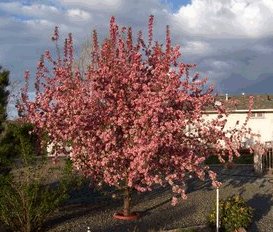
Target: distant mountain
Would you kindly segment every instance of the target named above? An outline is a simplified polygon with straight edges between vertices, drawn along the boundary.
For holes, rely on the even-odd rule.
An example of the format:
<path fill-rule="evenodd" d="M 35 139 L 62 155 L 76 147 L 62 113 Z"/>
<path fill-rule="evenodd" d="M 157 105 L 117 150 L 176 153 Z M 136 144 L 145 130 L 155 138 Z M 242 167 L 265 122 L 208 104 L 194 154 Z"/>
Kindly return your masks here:
<path fill-rule="evenodd" d="M 239 89 L 244 89 L 252 85 L 253 83 L 254 82 L 237 73 L 232 73 L 229 77 L 221 81 L 218 85 L 218 87 L 222 93 L 229 93 L 233 94 L 240 93 L 241 90 Z"/>
<path fill-rule="evenodd" d="M 239 94 L 245 92 L 243 93 L 250 94 L 272 94 L 273 92 L 273 73 L 264 73 L 258 76 L 256 80 L 250 80 L 241 75 L 236 73 L 232 73 L 229 77 L 229 78 L 222 80 L 218 85 L 221 92 L 222 93 Z"/>
<path fill-rule="evenodd" d="M 258 76 L 258 77 L 252 84 L 245 87 L 239 89 L 239 93 L 243 92 L 251 94 L 272 94 L 273 92 L 273 74 L 271 73 L 265 73 Z"/>

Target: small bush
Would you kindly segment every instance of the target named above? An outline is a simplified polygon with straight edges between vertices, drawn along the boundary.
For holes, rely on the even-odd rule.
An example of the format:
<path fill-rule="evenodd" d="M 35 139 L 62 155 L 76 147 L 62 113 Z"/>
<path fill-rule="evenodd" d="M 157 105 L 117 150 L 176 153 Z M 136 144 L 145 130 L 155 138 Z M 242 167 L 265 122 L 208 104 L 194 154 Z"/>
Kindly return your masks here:
<path fill-rule="evenodd" d="M 219 214 L 220 226 L 223 232 L 224 231 L 229 232 L 233 232 L 241 227 L 246 228 L 248 227 L 252 220 L 253 214 L 253 209 L 249 206 L 247 204 L 244 199 L 240 196 L 239 195 L 235 195 L 223 201 L 220 201 L 219 206 Z M 214 208 L 212 212 L 210 214 L 208 219 L 210 224 L 214 226 L 215 224 L 216 226 L 216 209 Z"/>
<path fill-rule="evenodd" d="M 37 157 L 36 152 L 35 145 L 33 142 L 33 136 L 25 136 L 32 134 L 32 127 L 29 125 L 24 124 L 15 126 L 13 132 L 17 139 L 16 149 L 19 151 L 20 158 L 13 163 L 11 172 L 5 175 L 0 173 L 0 182 L 1 186 L 0 191 L 0 221 L 4 223 L 11 231 L 30 232 L 39 231 L 47 218 L 51 214 L 68 198 L 68 189 L 75 181 L 70 179 L 73 177 L 70 166 L 66 165 L 64 171 L 60 167 L 56 170 L 50 166 L 46 158 Z M 53 185 L 52 181 L 52 177 L 57 174 L 57 179 Z"/>
<path fill-rule="evenodd" d="M 67 198 L 66 189 L 61 185 L 53 188 L 48 185 L 44 185 L 41 180 L 32 178 L 28 179 L 24 179 L 20 178 L 19 181 L 9 175 L 10 176 L 2 177 L 2 186 L 0 192 L 0 220 L 7 225 L 10 230 L 15 231 L 26 232 L 39 231 L 42 225 L 49 215 Z"/>
<path fill-rule="evenodd" d="M 78 190 L 83 186 L 90 182 L 89 181 L 86 177 L 85 177 L 81 175 L 73 169 L 72 161 L 69 159 L 65 159 L 65 164 L 62 173 L 62 183 L 66 186 L 69 191 Z"/>
<path fill-rule="evenodd" d="M 33 129 L 33 125 L 28 123 L 16 122 L 9 122 L 5 124 L 5 130 L 1 135 L 0 142 L 0 174 L 2 174 L 1 169 L 5 169 L 13 165 L 15 160 L 25 157 L 30 157 L 32 160 L 32 154 L 38 154 L 36 153 L 42 154 L 42 151 L 38 151 L 39 139 L 35 133 L 30 133 Z"/>

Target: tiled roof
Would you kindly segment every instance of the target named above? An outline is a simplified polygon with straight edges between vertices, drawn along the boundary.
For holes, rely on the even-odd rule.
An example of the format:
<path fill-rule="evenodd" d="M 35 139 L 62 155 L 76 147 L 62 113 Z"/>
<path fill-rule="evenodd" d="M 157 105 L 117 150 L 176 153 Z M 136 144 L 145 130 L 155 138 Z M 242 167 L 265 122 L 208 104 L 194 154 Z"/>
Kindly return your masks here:
<path fill-rule="evenodd" d="M 228 96 L 228 100 L 226 100 L 226 96 L 217 96 L 215 102 L 217 102 L 216 105 L 220 102 L 225 105 L 231 110 L 248 110 L 249 106 L 249 97 L 252 96 L 254 97 L 254 101 L 253 110 L 267 109 L 273 109 L 273 95 L 240 95 L 234 96 Z M 237 103 L 234 105 L 230 106 L 229 102 L 231 102 L 234 101 Z M 210 107 L 206 109 L 208 110 L 212 110 L 212 107 Z"/>

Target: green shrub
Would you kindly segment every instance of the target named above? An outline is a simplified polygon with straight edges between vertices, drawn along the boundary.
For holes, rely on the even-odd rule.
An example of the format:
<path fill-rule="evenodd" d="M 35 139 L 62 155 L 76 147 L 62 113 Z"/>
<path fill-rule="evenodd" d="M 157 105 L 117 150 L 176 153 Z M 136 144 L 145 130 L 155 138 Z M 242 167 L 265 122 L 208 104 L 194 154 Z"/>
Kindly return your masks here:
<path fill-rule="evenodd" d="M 71 184 L 72 173 L 71 173 L 69 165 L 65 167 L 65 172 L 59 167 L 50 165 L 46 158 L 41 158 L 36 155 L 36 149 L 32 133 L 32 126 L 28 124 L 19 124 L 14 126 L 13 130 L 13 134 L 16 138 L 17 143 L 13 147 L 19 151 L 18 155 L 20 158 L 13 163 L 11 172 L 5 175 L 0 174 L 0 182 L 1 186 L 0 191 L 0 220 L 12 231 L 28 232 L 39 231 L 42 225 L 49 215 L 53 213 L 68 197 L 68 188 Z M 54 179 L 56 174 L 57 181 Z"/>
<path fill-rule="evenodd" d="M 252 220 L 253 214 L 253 209 L 249 206 L 247 204 L 244 199 L 240 196 L 239 195 L 235 195 L 223 201 L 220 201 L 219 206 L 219 214 L 220 226 L 223 231 L 232 232 L 233 232 L 241 227 L 246 228 L 248 227 Z M 210 214 L 208 219 L 210 224 L 214 226 L 215 224 L 216 226 L 216 209 L 214 208 L 212 212 Z"/>
<path fill-rule="evenodd" d="M 70 191 L 79 189 L 84 185 L 90 182 L 89 181 L 85 176 L 80 175 L 73 169 L 73 165 L 71 160 L 69 159 L 65 159 L 65 163 L 62 174 L 62 183 L 68 187 L 66 188 L 70 190 Z"/>
<path fill-rule="evenodd" d="M 14 160 L 19 158 L 23 159 L 23 157 L 27 158 L 27 156 L 30 161 L 33 158 L 34 154 L 42 154 L 42 150 L 40 148 L 38 152 L 39 139 L 36 134 L 32 132 L 34 126 L 28 123 L 16 122 L 8 122 L 5 126 L 5 130 L 1 136 L 0 143 L 0 168 L 2 168 L 14 165 Z"/>
<path fill-rule="evenodd" d="M 67 199 L 66 188 L 60 184 L 60 185 L 54 187 L 54 188 L 49 185 L 44 185 L 41 179 L 29 178 L 20 176 L 19 180 L 18 180 L 10 175 L 5 177 L 2 176 L 2 186 L 0 192 L 0 219 L 7 227 L 13 231 L 27 232 L 38 231 L 40 230 L 42 225 L 49 215 L 66 199 Z"/>

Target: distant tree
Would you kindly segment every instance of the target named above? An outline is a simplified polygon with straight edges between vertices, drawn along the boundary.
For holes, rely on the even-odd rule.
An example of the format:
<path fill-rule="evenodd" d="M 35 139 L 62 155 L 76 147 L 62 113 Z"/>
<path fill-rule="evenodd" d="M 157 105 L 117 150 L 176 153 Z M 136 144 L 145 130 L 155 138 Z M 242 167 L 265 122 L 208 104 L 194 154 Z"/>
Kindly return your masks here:
<path fill-rule="evenodd" d="M 7 88 L 9 84 L 9 71 L 4 69 L 0 66 L 0 133 L 2 133 L 4 129 L 4 122 L 6 121 L 7 117 L 7 106 L 8 102 L 9 92 L 7 89 Z"/>
<path fill-rule="evenodd" d="M 21 104 L 17 106 L 24 114 L 26 120 L 34 124 L 38 130 L 46 131 L 56 150 L 63 153 L 66 145 L 72 146 L 70 156 L 75 168 L 98 184 L 104 183 L 124 190 L 124 204 L 123 215 L 130 216 L 130 194 L 132 189 L 143 192 L 152 190 L 156 184 L 165 185 L 170 185 L 175 195 L 171 203 L 176 204 L 177 196 L 185 198 L 185 181 L 189 175 L 194 175 L 201 179 L 208 175 L 211 179 L 214 186 L 218 186 L 215 173 L 204 164 L 205 159 L 214 154 L 224 163 L 223 156 L 228 156 L 230 160 L 235 155 L 239 155 L 240 139 L 243 134 L 241 130 L 232 130 L 229 135 L 224 131 L 226 110 L 223 106 L 214 108 L 218 113 L 216 118 L 207 122 L 203 117 L 205 108 L 210 105 L 214 106 L 215 99 L 212 87 L 205 88 L 206 79 L 201 79 L 198 74 L 191 77 L 188 71 L 195 66 L 178 61 L 181 55 L 179 46 L 172 47 L 169 27 L 166 28 L 166 37 L 165 46 L 158 42 L 153 40 L 153 16 L 149 20 L 148 39 L 146 43 L 140 31 L 134 41 L 131 28 L 120 27 L 116 24 L 114 16 L 111 18 L 109 35 L 100 46 L 98 42 L 96 30 L 93 34 L 91 60 L 86 74 L 82 77 L 79 70 L 73 68 L 74 61 L 72 35 L 65 40 L 64 57 L 54 60 L 48 50 L 39 62 L 36 78 L 36 97 L 33 101 L 28 99 L 28 86 L 29 72 L 25 74 L 26 84 L 23 89 Z M 59 39 L 57 28 L 53 37 L 54 42 Z M 48 61 L 54 66 L 49 68 Z"/>
<path fill-rule="evenodd" d="M 73 68 L 75 69 L 79 69 L 79 71 L 82 77 L 84 77 L 85 73 L 89 72 L 88 71 L 88 69 L 92 61 L 92 57 L 93 49 L 92 42 L 88 40 L 81 44 L 79 51 L 79 54 L 74 60 Z"/>
<path fill-rule="evenodd" d="M 10 86 L 9 77 L 10 71 L 3 69 L 0 65 L 0 135 L 0 166 L 9 166 L 14 158 L 19 156 L 22 152 L 23 148 L 19 148 L 20 141 L 22 137 L 30 142 L 34 149 L 37 140 L 34 134 L 28 134 L 33 128 L 33 126 L 27 123 L 23 123 L 16 121 L 7 121 L 7 106 L 9 98 L 10 93 L 6 88 Z M 18 130 L 21 134 L 24 133 L 21 137 L 18 136 Z"/>
<path fill-rule="evenodd" d="M 12 144 L 6 144 L 5 140 L 10 137 L 10 133 L 6 131 L 7 108 L 9 93 L 10 92 L 6 89 L 9 85 L 9 71 L 4 69 L 0 65 L 0 168 L 5 167 L 8 162 L 7 156 L 7 151 L 10 151 L 10 148 L 12 148 Z"/>

